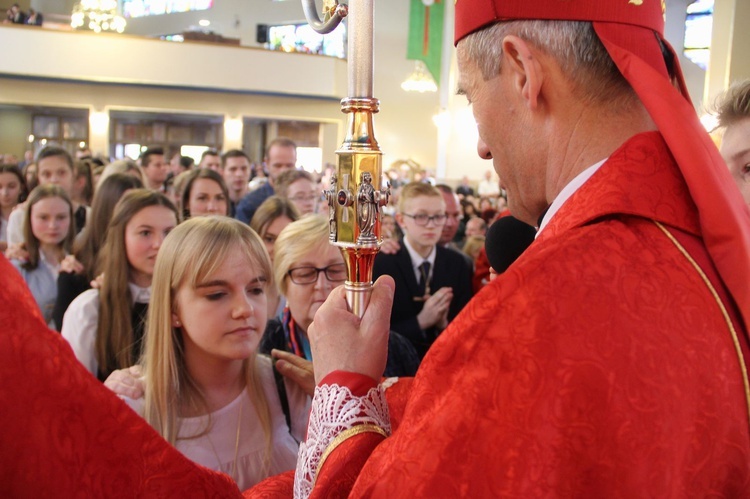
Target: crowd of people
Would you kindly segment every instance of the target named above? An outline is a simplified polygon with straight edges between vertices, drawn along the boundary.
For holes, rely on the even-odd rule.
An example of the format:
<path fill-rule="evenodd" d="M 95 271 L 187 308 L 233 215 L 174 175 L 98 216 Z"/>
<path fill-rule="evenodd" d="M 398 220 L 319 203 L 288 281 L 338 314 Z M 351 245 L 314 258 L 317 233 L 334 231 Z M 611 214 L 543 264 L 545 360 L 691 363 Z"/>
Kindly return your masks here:
<path fill-rule="evenodd" d="M 657 38 L 633 56 L 619 29 L 640 30 L 644 19 L 660 19 L 656 6 L 623 24 L 607 10 L 595 24 L 566 20 L 592 15 L 585 8 L 539 24 L 493 1 L 493 9 L 468 0 L 455 6 L 460 90 L 470 101 L 480 129 L 479 155 L 492 160 L 508 196 L 490 173 L 475 187 L 467 177 L 455 188 L 425 179 L 393 184 L 393 201 L 382 214 L 384 241 L 374 264 L 375 288 L 362 320 L 347 311 L 342 288 L 347 270 L 341 251 L 328 243 L 329 222 L 321 188 L 328 180 L 297 168 L 295 142 L 281 137 L 267 144 L 262 179 L 251 183 L 251 162 L 243 150 L 207 151 L 197 165 L 157 148 L 145 149 L 138 162 L 117 161 L 103 167 L 95 182 L 89 165 L 57 147 L 43 148 L 23 172 L 16 166 L 0 166 L 0 242 L 37 305 L 34 314 L 61 333 L 81 366 L 122 399 L 161 437 L 191 461 L 229 476 L 242 491 L 284 471 L 297 470 L 263 483 L 249 495 L 288 494 L 307 495 L 495 497 L 689 495 L 739 497 L 750 488 L 750 449 L 747 315 L 749 302 L 750 82 L 732 86 L 719 108 L 724 162 L 695 118 L 676 121 L 663 110 L 692 109 L 671 83 Z M 178 459 L 164 450 L 165 469 L 178 468 Z M 218 477 L 193 473 L 190 477 L 202 486 Z M 659 55 L 633 73 L 650 49 Z M 513 257 L 497 256 L 501 246 L 515 247 Z"/>
<path fill-rule="evenodd" d="M 31 25 L 32 26 L 42 26 L 43 22 L 43 14 L 32 8 L 30 8 L 28 13 L 21 10 L 18 3 L 14 3 L 6 12 L 6 17 L 3 22 L 6 23 Z"/>

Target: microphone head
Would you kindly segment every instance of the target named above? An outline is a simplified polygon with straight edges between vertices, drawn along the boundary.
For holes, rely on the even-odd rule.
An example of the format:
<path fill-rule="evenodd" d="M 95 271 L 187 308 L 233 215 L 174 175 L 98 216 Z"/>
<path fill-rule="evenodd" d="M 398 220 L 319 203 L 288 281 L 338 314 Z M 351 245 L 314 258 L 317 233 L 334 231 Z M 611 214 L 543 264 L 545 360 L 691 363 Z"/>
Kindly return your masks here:
<path fill-rule="evenodd" d="M 485 242 L 485 249 L 488 260 L 493 269 L 499 274 L 505 271 L 523 252 L 534 240 L 536 232 L 535 228 L 511 216 L 505 216 L 494 222 L 487 231 Z"/>

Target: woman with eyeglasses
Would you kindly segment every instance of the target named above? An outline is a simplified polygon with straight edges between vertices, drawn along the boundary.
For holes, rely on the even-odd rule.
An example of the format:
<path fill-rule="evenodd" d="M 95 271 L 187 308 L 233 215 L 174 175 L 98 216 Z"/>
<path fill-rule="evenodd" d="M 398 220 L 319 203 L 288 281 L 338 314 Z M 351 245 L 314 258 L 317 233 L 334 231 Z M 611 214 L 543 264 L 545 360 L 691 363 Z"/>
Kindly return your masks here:
<path fill-rule="evenodd" d="M 339 249 L 329 243 L 329 220 L 322 215 L 307 215 L 285 227 L 276 240 L 274 262 L 274 276 L 281 294 L 286 297 L 287 304 L 280 319 L 270 319 L 259 348 L 261 353 L 270 353 L 271 349 L 283 350 L 313 361 L 307 331 L 317 311 L 334 288 L 344 283 L 346 276 L 346 269 L 343 257 Z M 392 332 L 389 342 L 389 356 L 384 376 L 413 376 L 420 362 L 416 352 L 406 339 Z"/>

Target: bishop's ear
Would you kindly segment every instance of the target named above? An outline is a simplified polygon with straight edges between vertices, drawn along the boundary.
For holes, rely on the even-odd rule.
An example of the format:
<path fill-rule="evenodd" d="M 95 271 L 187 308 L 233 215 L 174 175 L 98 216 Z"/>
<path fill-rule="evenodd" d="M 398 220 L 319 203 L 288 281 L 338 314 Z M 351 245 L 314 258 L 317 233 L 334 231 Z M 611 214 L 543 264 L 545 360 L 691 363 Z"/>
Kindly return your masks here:
<path fill-rule="evenodd" d="M 530 109 L 535 109 L 538 104 L 538 100 L 542 85 L 543 74 L 542 67 L 537 57 L 537 52 L 533 51 L 526 41 L 514 35 L 508 35 L 503 40 L 503 66 L 513 72 L 514 86 L 522 96 Z"/>

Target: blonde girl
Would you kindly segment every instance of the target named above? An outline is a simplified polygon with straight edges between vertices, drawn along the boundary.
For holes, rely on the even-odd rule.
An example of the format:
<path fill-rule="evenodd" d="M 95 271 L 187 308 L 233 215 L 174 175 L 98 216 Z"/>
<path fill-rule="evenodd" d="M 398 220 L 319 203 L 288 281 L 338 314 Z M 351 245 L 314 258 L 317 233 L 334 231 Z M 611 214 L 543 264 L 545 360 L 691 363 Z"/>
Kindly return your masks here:
<path fill-rule="evenodd" d="M 133 365 L 140 356 L 145 317 L 150 299 L 152 276 L 157 254 L 165 237 L 177 224 L 177 211 L 173 204 L 162 194 L 144 189 L 133 189 L 124 194 L 116 206 L 108 227 L 97 274 L 104 273 L 104 278 L 100 289 L 91 289 L 79 295 L 70 305 L 65 313 L 61 333 L 70 344 L 79 361 L 103 382 L 112 371 Z"/>
<path fill-rule="evenodd" d="M 48 325 L 54 327 L 52 314 L 57 294 L 57 279 L 62 259 L 67 255 L 71 248 L 75 234 L 74 230 L 72 202 L 65 191 L 57 185 L 49 184 L 34 189 L 29 196 L 25 208 L 25 217 L 23 229 L 24 239 L 28 256 L 26 261 L 12 260 L 13 264 L 22 275 L 37 303 Z"/>
<path fill-rule="evenodd" d="M 257 355 L 257 347 L 266 324 L 266 291 L 273 283 L 270 261 L 259 237 L 243 223 L 224 217 L 197 217 L 184 222 L 167 237 L 157 259 L 142 365 L 144 396 L 138 399 L 125 398 L 163 437 L 192 460 L 210 468 L 228 473 L 243 491 L 268 476 L 295 468 L 299 439 L 306 428 L 309 398 L 294 382 L 287 385 L 292 413 L 292 429 L 287 427 L 277 394 L 270 358 Z"/>

